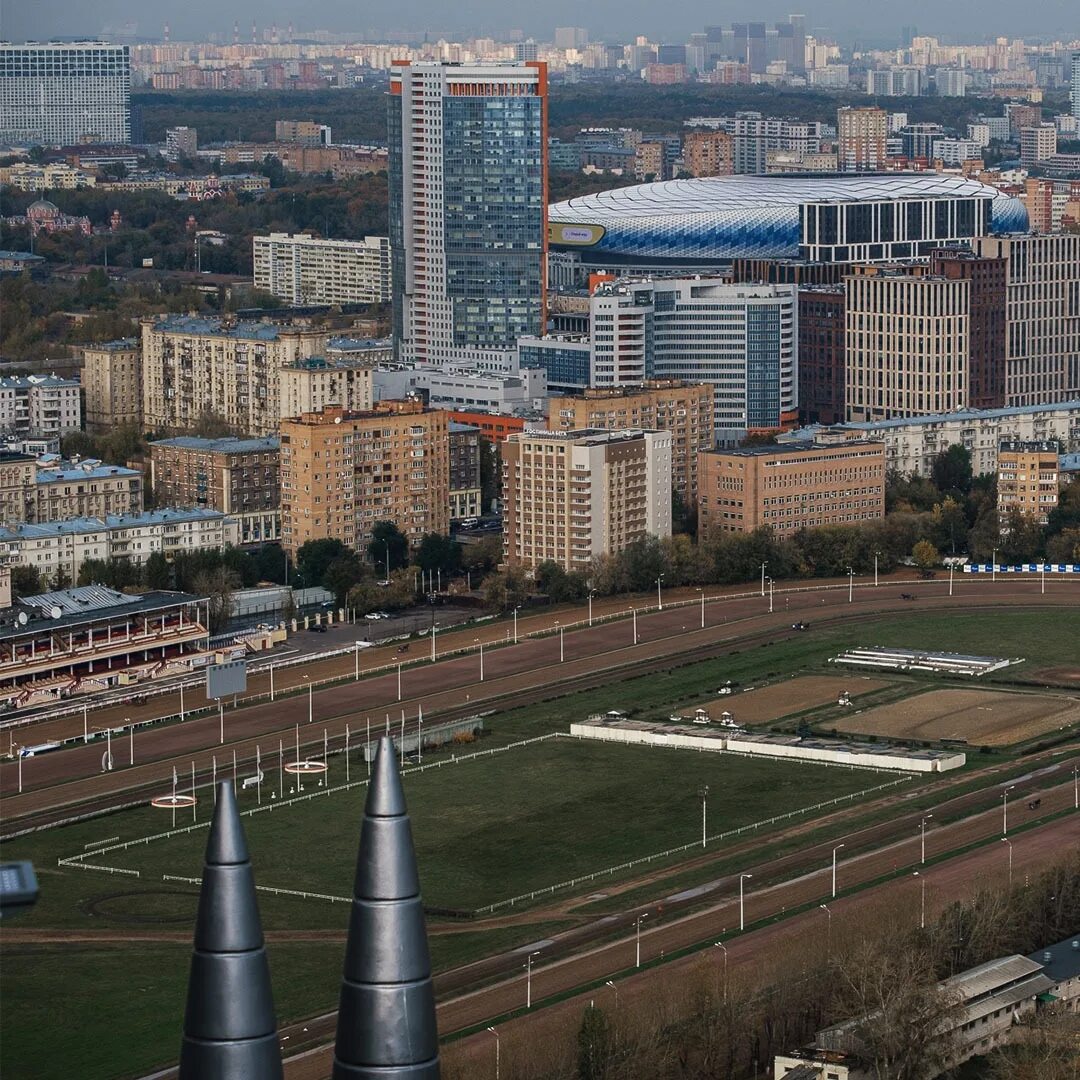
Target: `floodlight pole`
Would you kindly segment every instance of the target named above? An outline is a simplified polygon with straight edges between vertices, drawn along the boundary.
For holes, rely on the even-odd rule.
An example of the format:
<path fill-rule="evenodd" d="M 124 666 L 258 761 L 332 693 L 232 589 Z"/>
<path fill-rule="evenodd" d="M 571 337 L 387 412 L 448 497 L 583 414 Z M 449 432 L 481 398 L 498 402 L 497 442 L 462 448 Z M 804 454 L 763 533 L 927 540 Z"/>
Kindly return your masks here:
<path fill-rule="evenodd" d="M 766 561 L 761 564 L 761 596 L 764 597 L 765 593 L 765 571 L 768 564 Z"/>
<path fill-rule="evenodd" d="M 926 858 L 925 843 L 926 822 L 934 816 L 930 813 L 922 817 L 920 829 L 921 835 L 921 865 L 925 865 Z"/>
<path fill-rule="evenodd" d="M 223 702 L 221 698 L 216 699 L 219 709 L 219 740 L 220 744 L 224 744 L 224 731 L 223 708 Z"/>
<path fill-rule="evenodd" d="M 832 898 L 836 899 L 837 891 L 837 852 L 845 846 L 845 844 L 840 844 L 833 848 L 832 856 Z"/>
<path fill-rule="evenodd" d="M 744 881 L 754 876 L 749 873 L 740 874 L 739 889 L 740 926 L 740 931 L 745 930 L 744 905 Z"/>
<path fill-rule="evenodd" d="M 642 913 L 637 916 L 636 923 L 636 955 L 635 966 L 640 969 L 641 963 L 641 947 L 640 943 L 641 939 L 641 923 L 643 919 L 647 917 L 647 913 Z"/>
<path fill-rule="evenodd" d="M 1001 841 L 1008 845 L 1008 880 L 1010 888 L 1012 884 L 1013 870 L 1013 842 L 1002 836 Z"/>
<path fill-rule="evenodd" d="M 699 589 L 700 598 L 701 616 L 700 622 L 701 624 L 701 629 L 705 629 L 705 595 L 703 589 Z"/>

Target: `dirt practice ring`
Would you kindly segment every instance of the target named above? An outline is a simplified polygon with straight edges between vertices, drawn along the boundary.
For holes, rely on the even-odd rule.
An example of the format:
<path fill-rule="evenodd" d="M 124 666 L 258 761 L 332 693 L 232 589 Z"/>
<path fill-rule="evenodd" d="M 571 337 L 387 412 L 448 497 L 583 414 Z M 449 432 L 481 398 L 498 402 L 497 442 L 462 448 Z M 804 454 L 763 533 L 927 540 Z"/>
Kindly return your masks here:
<path fill-rule="evenodd" d="M 1055 695 L 983 690 L 943 689 L 923 693 L 896 703 L 878 706 L 860 714 L 845 713 L 834 726 L 839 732 L 934 741 L 942 739 L 962 739 L 973 745 L 1004 746 L 1029 740 L 1080 722 L 1080 698 L 1063 693 Z"/>
<path fill-rule="evenodd" d="M 730 711 L 736 722 L 742 724 L 768 723 L 805 710 L 837 703 L 841 694 L 846 692 L 855 701 L 859 696 L 891 686 L 890 681 L 851 672 L 839 672 L 835 675 L 821 676 L 801 676 L 715 698 L 703 706 L 711 719 L 718 720 L 723 712 Z"/>

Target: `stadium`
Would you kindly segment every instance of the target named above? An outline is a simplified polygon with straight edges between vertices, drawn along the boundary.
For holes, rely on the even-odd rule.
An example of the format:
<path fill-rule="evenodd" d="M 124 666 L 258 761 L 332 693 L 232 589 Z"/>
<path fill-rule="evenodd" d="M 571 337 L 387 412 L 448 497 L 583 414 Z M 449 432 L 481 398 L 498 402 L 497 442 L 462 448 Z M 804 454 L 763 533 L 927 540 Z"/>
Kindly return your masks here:
<path fill-rule="evenodd" d="M 1027 231 L 1028 217 L 1021 200 L 975 180 L 932 173 L 837 176 L 731 176 L 674 180 L 615 189 L 568 200 L 549 208 L 549 241 L 554 252 L 576 253 L 582 263 L 664 267 L 714 265 L 740 258 L 809 258 L 821 261 L 875 260 L 918 257 L 930 246 L 980 234 Z"/>

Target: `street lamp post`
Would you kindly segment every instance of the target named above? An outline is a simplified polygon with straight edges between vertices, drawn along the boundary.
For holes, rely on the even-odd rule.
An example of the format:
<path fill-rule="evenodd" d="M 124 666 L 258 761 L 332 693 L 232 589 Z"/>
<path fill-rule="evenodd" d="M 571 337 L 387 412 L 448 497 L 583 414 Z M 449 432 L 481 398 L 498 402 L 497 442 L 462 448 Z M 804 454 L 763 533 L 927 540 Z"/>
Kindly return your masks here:
<path fill-rule="evenodd" d="M 1012 885 L 1013 869 L 1013 843 L 1005 837 L 1001 837 L 1001 841 L 1008 845 L 1008 880 L 1010 889 Z"/>
<path fill-rule="evenodd" d="M 224 732 L 223 709 L 223 701 L 219 698 L 215 699 L 218 705 L 219 711 L 219 740 L 220 744 L 224 744 Z"/>
<path fill-rule="evenodd" d="M 1073 769 L 1074 779 L 1074 809 L 1080 809 L 1080 787 L 1078 787 L 1078 767 L 1074 765 Z"/>
<path fill-rule="evenodd" d="M 515 607 L 513 610 L 513 642 L 516 646 L 518 642 L 518 615 L 519 607 Z M 590 598 L 590 612 L 591 610 L 591 596 Z M 590 617 L 590 623 L 591 621 L 591 615 Z"/>
<path fill-rule="evenodd" d="M 926 822 L 934 816 L 931 812 L 922 817 L 920 826 L 921 840 L 921 865 L 925 865 L 926 858 L 925 843 Z"/>
<path fill-rule="evenodd" d="M 310 680 L 309 676 L 305 675 L 303 679 L 307 680 L 309 704 L 308 713 L 309 713 L 308 720 L 309 724 L 313 722 L 313 684 Z"/>
<path fill-rule="evenodd" d="M 1016 785 L 1011 785 L 1005 789 L 1003 793 L 1003 836 L 1007 835 L 1007 799 L 1008 793 Z"/>
<path fill-rule="evenodd" d="M 129 765 L 133 766 L 134 762 L 133 742 L 134 722 L 129 718 L 125 718 L 129 728 Z"/>
<path fill-rule="evenodd" d="M 593 598 L 595 594 L 593 590 L 590 590 L 588 594 L 588 625 L 591 627 L 593 623 Z"/>
<path fill-rule="evenodd" d="M 431 636 L 431 659 L 434 663 L 436 659 L 436 641 L 437 625 L 433 620 L 430 632 Z"/>
<path fill-rule="evenodd" d="M 949 569 L 949 596 L 953 597 L 954 579 L 954 571 L 955 567 L 954 563 L 950 560 Z"/>
<path fill-rule="evenodd" d="M 879 584 L 878 570 L 880 551 L 875 551 L 874 556 L 874 584 L 877 588 Z"/>
<path fill-rule="evenodd" d="M 761 565 L 761 594 L 763 598 L 765 594 L 765 571 L 767 567 L 768 563 L 764 561 Z"/>
<path fill-rule="evenodd" d="M 769 590 L 769 613 L 772 613 L 774 609 L 774 587 L 775 583 L 771 576 L 768 580 Z"/>
<path fill-rule="evenodd" d="M 744 907 L 744 881 L 754 876 L 749 873 L 740 874 L 739 885 L 739 901 L 740 923 L 740 931 L 745 930 Z"/>
<path fill-rule="evenodd" d="M 997 550 L 995 547 L 992 552 L 992 583 L 996 582 L 997 558 Z"/>
<path fill-rule="evenodd" d="M 926 880 L 925 876 L 920 876 L 920 872 L 914 871 L 913 876 L 919 878 L 920 882 L 921 895 L 920 904 L 920 929 L 925 930 L 926 912 Z"/>
<path fill-rule="evenodd" d="M 700 621 L 701 629 L 705 629 L 705 597 L 704 590 L 699 588 L 698 591 L 700 595 Z"/>
<path fill-rule="evenodd" d="M 527 993 L 526 1008 L 531 1010 L 531 979 L 532 961 L 534 956 L 539 955 L 539 951 L 531 952 L 527 957 L 526 965 L 527 975 Z"/>
<path fill-rule="evenodd" d="M 853 603 L 853 569 L 849 566 L 847 570 L 849 578 L 849 603 Z"/>
<path fill-rule="evenodd" d="M 723 955 L 723 999 L 726 1005 L 728 995 L 728 951 L 725 944 L 720 941 L 716 941 L 713 946 L 722 949 Z"/>
<path fill-rule="evenodd" d="M 480 638 L 474 639 L 479 646 L 480 679 L 480 681 L 484 681 L 484 665 L 483 642 Z"/>
<path fill-rule="evenodd" d="M 827 954 L 831 956 L 831 925 L 832 913 L 827 904 L 822 903 L 818 906 L 827 914 Z"/>
<path fill-rule="evenodd" d="M 704 785 L 698 792 L 702 802 L 702 847 L 705 848 L 707 839 L 707 828 L 706 824 L 707 818 L 707 798 L 709 793 L 709 789 L 708 785 Z"/>
<path fill-rule="evenodd" d="M 356 640 L 355 645 L 354 670 L 354 678 L 357 682 L 359 678 L 359 659 L 361 642 Z"/>
<path fill-rule="evenodd" d="M 560 662 L 564 662 L 564 627 L 560 625 L 558 627 L 559 633 L 560 655 Z"/>
<path fill-rule="evenodd" d="M 616 1013 L 618 1012 L 619 996 L 618 985 L 612 980 L 607 980 L 604 984 L 613 990 L 615 997 L 615 1007 Z"/>
<path fill-rule="evenodd" d="M 494 1026 L 490 1026 L 486 1029 L 494 1035 L 496 1043 L 495 1066 L 495 1080 L 499 1080 L 500 1076 L 500 1042 L 498 1033 Z"/>
<path fill-rule="evenodd" d="M 661 583 L 664 575 L 661 573 L 657 579 L 658 610 L 659 611 L 663 610 L 661 587 Z"/>
<path fill-rule="evenodd" d="M 833 848 L 832 857 L 832 898 L 836 899 L 837 891 L 837 852 L 846 846 L 842 843 Z"/>
<path fill-rule="evenodd" d="M 636 953 L 635 966 L 640 969 L 641 963 L 641 922 L 647 917 L 647 913 L 642 913 L 637 916 L 636 921 Z"/>
<path fill-rule="evenodd" d="M 636 608 L 632 608 L 633 624 L 633 644 L 637 646 L 638 640 L 637 625 L 636 612 Z"/>

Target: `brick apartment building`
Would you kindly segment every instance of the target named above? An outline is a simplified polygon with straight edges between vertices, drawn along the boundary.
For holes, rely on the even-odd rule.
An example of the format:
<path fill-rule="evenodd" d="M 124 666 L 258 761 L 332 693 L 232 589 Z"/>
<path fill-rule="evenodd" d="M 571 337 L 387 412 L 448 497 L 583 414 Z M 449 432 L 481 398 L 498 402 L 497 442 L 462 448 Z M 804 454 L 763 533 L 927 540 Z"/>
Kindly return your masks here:
<path fill-rule="evenodd" d="M 158 505 L 181 507 L 202 507 L 230 514 L 277 510 L 280 500 L 279 463 L 279 439 L 269 435 L 263 438 L 220 438 L 178 437 L 150 443 L 151 483 Z"/>
<path fill-rule="evenodd" d="M 1028 442 L 1006 441 L 1000 444 L 998 452 L 997 491 L 999 520 L 1005 526 L 1011 512 L 1016 511 L 1042 525 L 1046 525 L 1049 513 L 1057 507 L 1059 500 L 1059 445 L 1053 441 Z"/>

